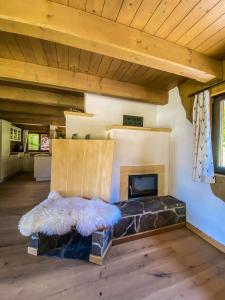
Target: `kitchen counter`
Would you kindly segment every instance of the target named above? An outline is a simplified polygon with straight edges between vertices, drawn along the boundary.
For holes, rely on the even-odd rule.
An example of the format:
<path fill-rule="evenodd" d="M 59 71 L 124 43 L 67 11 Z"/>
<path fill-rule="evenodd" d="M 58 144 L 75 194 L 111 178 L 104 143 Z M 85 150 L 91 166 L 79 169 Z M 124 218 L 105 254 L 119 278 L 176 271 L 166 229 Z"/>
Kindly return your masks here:
<path fill-rule="evenodd" d="M 34 156 L 34 176 L 37 182 L 38 181 L 49 181 L 51 176 L 51 157 L 50 155 L 46 153 L 47 154 L 41 153 L 43 154 L 38 154 Z"/>

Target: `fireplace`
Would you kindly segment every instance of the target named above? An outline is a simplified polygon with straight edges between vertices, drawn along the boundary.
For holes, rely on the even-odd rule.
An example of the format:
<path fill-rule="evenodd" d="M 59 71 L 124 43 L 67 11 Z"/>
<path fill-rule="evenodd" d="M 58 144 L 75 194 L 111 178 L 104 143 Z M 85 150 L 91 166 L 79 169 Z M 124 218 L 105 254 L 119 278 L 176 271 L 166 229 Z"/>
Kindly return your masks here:
<path fill-rule="evenodd" d="M 143 165 L 141 166 L 120 166 L 120 201 L 126 201 L 129 199 L 144 197 L 155 196 L 165 196 L 165 165 Z"/>
<path fill-rule="evenodd" d="M 136 175 L 129 175 L 128 180 L 129 181 L 128 186 L 128 199 L 142 197 L 153 196 L 157 196 L 158 194 L 158 175 L 156 174 L 140 174 Z"/>

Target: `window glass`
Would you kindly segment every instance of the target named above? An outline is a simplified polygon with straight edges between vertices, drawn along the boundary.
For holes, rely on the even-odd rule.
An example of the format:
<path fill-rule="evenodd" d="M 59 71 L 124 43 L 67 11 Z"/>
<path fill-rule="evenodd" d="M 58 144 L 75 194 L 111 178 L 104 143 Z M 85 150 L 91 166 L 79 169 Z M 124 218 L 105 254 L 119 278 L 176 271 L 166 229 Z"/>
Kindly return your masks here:
<path fill-rule="evenodd" d="M 49 149 L 49 139 L 47 134 L 41 134 L 41 151 L 48 151 Z"/>
<path fill-rule="evenodd" d="M 29 133 L 28 136 L 28 150 L 31 151 L 38 151 L 39 149 L 39 134 L 33 133 Z"/>

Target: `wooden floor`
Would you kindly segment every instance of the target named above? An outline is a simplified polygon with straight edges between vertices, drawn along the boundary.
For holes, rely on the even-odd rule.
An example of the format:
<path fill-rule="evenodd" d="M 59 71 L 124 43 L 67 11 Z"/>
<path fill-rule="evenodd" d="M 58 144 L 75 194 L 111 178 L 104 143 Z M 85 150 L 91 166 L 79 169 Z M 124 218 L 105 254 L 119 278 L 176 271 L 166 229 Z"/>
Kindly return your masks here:
<path fill-rule="evenodd" d="M 21 237 L 17 230 L 17 223 L 20 216 L 45 197 L 48 193 L 49 187 L 47 183 L 37 183 L 32 180 L 30 175 L 22 174 L 0 185 L 0 300 L 8 299 L 19 300 L 61 299 L 86 300 L 103 299 L 130 300 L 134 299 L 143 300 L 177 299 L 200 300 L 225 299 L 225 255 L 214 248 L 186 229 L 182 229 L 119 245 L 113 247 L 103 267 L 97 266 L 90 263 L 72 260 L 62 260 L 54 258 L 37 257 L 26 254 L 26 248 L 27 240 Z"/>

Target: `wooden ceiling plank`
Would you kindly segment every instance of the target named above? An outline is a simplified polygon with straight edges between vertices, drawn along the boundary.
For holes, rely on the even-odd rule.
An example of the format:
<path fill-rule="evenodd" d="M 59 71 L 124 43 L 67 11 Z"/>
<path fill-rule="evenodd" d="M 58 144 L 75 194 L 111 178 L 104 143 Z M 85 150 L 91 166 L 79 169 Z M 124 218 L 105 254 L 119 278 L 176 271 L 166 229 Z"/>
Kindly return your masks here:
<path fill-rule="evenodd" d="M 156 73 L 160 71 L 154 69 L 148 68 L 148 69 L 143 75 L 140 81 L 140 84 L 146 85 L 144 84 L 148 85 L 148 80 L 150 77 L 151 76 Z"/>
<path fill-rule="evenodd" d="M 31 113 L 35 115 L 37 114 L 40 115 L 49 115 L 59 117 L 63 117 L 64 115 L 64 111 L 67 108 L 63 107 L 57 107 L 45 105 L 22 102 L 21 102 L 6 100 L 1 100 L 1 97 L 0 99 L 0 111 L 8 112 L 25 113 Z"/>
<path fill-rule="evenodd" d="M 39 90 L 28 88 L 22 87 L 12 86 L 1 84 L 0 87 L 0 98 L 2 101 L 5 100 L 10 100 L 20 102 L 24 102 L 37 104 L 41 104 L 50 106 L 58 106 L 70 108 L 75 107 L 79 107 L 77 108 L 83 109 L 84 103 L 84 97 L 72 95 L 70 94 L 64 94 L 48 91 Z"/>
<path fill-rule="evenodd" d="M 57 51 L 58 64 L 59 68 L 68 69 L 69 67 L 69 53 L 68 46 L 67 46 L 60 44 L 56 43 L 56 53 Z"/>
<path fill-rule="evenodd" d="M 135 28 L 141 30 L 143 29 L 154 12 L 158 6 L 161 1 L 162 0 L 151 0 L 151 5 L 149 5 L 149 0 L 143 0 L 130 25 L 130 26 Z"/>
<path fill-rule="evenodd" d="M 178 41 L 182 36 L 206 14 L 210 11 L 209 10 L 213 8 L 219 1 L 220 0 L 201 0 L 198 5 L 196 5 L 186 17 L 184 17 L 182 21 L 178 24 L 176 28 L 174 28 L 172 32 L 167 36 L 167 40 L 174 42 Z"/>
<path fill-rule="evenodd" d="M 48 64 L 48 66 L 53 67 L 58 67 L 58 62 L 56 50 L 56 44 L 53 42 L 48 41 L 44 40 L 46 41 L 42 41 L 43 46 L 46 57 Z"/>
<path fill-rule="evenodd" d="M 39 39 L 29 37 L 29 39 L 35 58 L 36 62 L 39 64 L 44 65 L 48 65 L 46 57 L 41 40 Z"/>
<path fill-rule="evenodd" d="M 49 0 L 55 2 L 59 4 L 62 4 L 68 6 L 68 1 L 70 0 Z"/>
<path fill-rule="evenodd" d="M 209 26 L 217 20 L 220 16 L 224 14 L 225 8 L 225 1 L 223 0 L 216 5 L 196 23 L 183 35 L 182 34 L 181 38 L 176 42 L 180 45 L 184 46 L 188 44 L 198 35 Z"/>
<path fill-rule="evenodd" d="M 104 17 L 111 20 L 115 21 L 117 18 L 123 2 L 123 0 L 105 0 L 105 1 L 102 13 L 102 17 Z"/>
<path fill-rule="evenodd" d="M 79 71 L 84 73 L 88 72 L 89 67 L 91 59 L 91 52 L 85 50 L 81 50 L 80 55 L 79 67 Z"/>
<path fill-rule="evenodd" d="M 157 8 L 146 25 L 143 30 L 147 33 L 154 35 L 160 27 L 174 10 L 178 4 L 179 4 L 180 0 L 169 0 L 167 1 L 161 1 L 160 5 Z"/>
<path fill-rule="evenodd" d="M 124 61 L 123 61 L 117 71 L 113 77 L 114 80 L 120 80 L 129 68 L 131 64 L 130 62 Z"/>
<path fill-rule="evenodd" d="M 82 10 L 84 11 L 86 6 L 86 0 L 69 0 L 69 6 L 77 9 Z"/>
<path fill-rule="evenodd" d="M 156 78 L 162 75 L 162 73 L 160 71 L 156 70 L 155 69 L 153 73 L 151 72 L 149 77 L 148 77 L 144 83 L 144 85 L 149 86 L 155 79 Z"/>
<path fill-rule="evenodd" d="M 6 44 L 4 38 L 4 34 L 3 36 L 2 32 L 0 32 L 0 57 L 4 58 L 13 59 L 13 57 L 8 48 Z"/>
<path fill-rule="evenodd" d="M 208 47 L 210 47 L 216 38 L 216 36 L 217 32 L 221 31 L 225 26 L 225 14 L 218 19 L 203 31 L 192 40 L 187 46 L 191 48 L 191 49 L 195 49 L 200 52 L 207 48 Z M 223 38 L 225 36 L 222 36 L 222 40 Z M 210 41 L 212 42 L 210 45 Z"/>
<path fill-rule="evenodd" d="M 111 63 L 105 75 L 106 78 L 112 79 L 116 72 L 120 66 L 122 62 L 121 60 L 117 59 L 112 59 Z"/>
<path fill-rule="evenodd" d="M 46 86 L 60 89 L 82 91 L 119 97 L 126 98 L 133 100 L 151 103 L 163 104 L 167 103 L 167 93 L 164 91 L 146 88 L 146 87 L 134 84 L 126 83 L 114 80 L 99 77 L 85 73 L 73 72 L 67 70 L 43 66 L 14 60 L 4 59 L 0 59 L 0 79 L 6 81 L 11 80 L 26 83 L 37 84 L 40 86 Z"/>
<path fill-rule="evenodd" d="M 142 0 L 124 0 L 118 16 L 117 18 L 117 22 L 118 22 L 125 25 L 130 25 L 138 9 L 141 4 Z"/>
<path fill-rule="evenodd" d="M 211 56 L 218 57 L 222 60 L 224 60 L 225 58 L 225 51 L 224 53 L 225 45 L 225 39 L 221 39 L 220 41 L 216 43 L 211 47 L 204 51 L 204 54 L 207 55 Z"/>
<path fill-rule="evenodd" d="M 100 16 L 101 16 L 103 9 L 104 4 L 104 0 L 87 0 L 86 5 L 86 11 L 93 14 Z"/>
<path fill-rule="evenodd" d="M 143 76 L 148 69 L 149 69 L 148 67 L 140 66 L 134 74 L 131 79 L 131 82 L 136 82 L 137 84 L 141 84 Z"/>
<path fill-rule="evenodd" d="M 93 53 L 92 54 L 91 60 L 89 66 L 88 73 L 95 75 L 96 75 L 99 68 L 100 62 L 101 64 L 102 58 L 103 56 L 99 54 Z"/>
<path fill-rule="evenodd" d="M 126 81 L 127 82 L 131 81 L 132 78 L 135 73 L 138 69 L 139 67 L 140 69 L 140 65 L 134 64 L 130 64 L 129 68 L 127 70 L 123 75 L 121 78 L 122 81 Z"/>
<path fill-rule="evenodd" d="M 20 35 L 15 35 L 16 40 L 19 46 L 22 53 L 25 58 L 26 61 L 32 63 L 36 63 L 36 61 L 35 56 L 33 51 L 28 37 Z"/>
<path fill-rule="evenodd" d="M 58 117 L 45 115 L 37 115 L 25 113 L 21 113 L 5 112 L 0 111 L 0 118 L 1 118 L 5 119 L 14 123 L 23 123 L 38 124 L 49 125 L 47 124 L 56 125 L 61 125 L 61 126 L 65 125 L 65 119 L 62 117 Z"/>
<path fill-rule="evenodd" d="M 106 73 L 112 61 L 112 58 L 105 56 L 103 56 L 97 72 L 97 75 L 101 77 L 105 77 L 104 76 Z"/>
<path fill-rule="evenodd" d="M 80 55 L 81 50 L 77 48 L 69 47 L 68 46 L 69 66 L 69 70 L 73 71 L 77 71 L 79 69 L 79 65 Z"/>
<path fill-rule="evenodd" d="M 175 8 L 171 14 L 169 16 L 158 30 L 155 35 L 161 38 L 166 39 L 167 37 L 173 30 L 185 17 L 199 2 L 199 0 L 192 0 L 186 1 L 188 0 L 182 0 Z"/>
<path fill-rule="evenodd" d="M 25 58 L 19 47 L 19 46 L 15 38 L 15 34 L 5 33 L 3 38 L 13 58 L 17 60 L 25 61 Z"/>
<path fill-rule="evenodd" d="M 222 77 L 222 63 L 199 53 L 169 42 L 157 37 L 152 36 L 112 21 L 65 6 L 52 3 L 48 6 L 44 0 L 39 0 L 39 6 L 34 9 L 32 3 L 28 0 L 12 0 L 0 5 L 0 29 L 4 30 L 53 41 L 66 45 L 79 47 L 86 50 L 135 63 L 179 75 L 195 79 L 202 82 L 207 82 L 213 79 Z M 62 15 L 67 15 L 67 18 L 62 20 Z M 42 19 L 45 14 L 47 19 Z M 50 13 L 53 17 L 48 17 Z"/>

